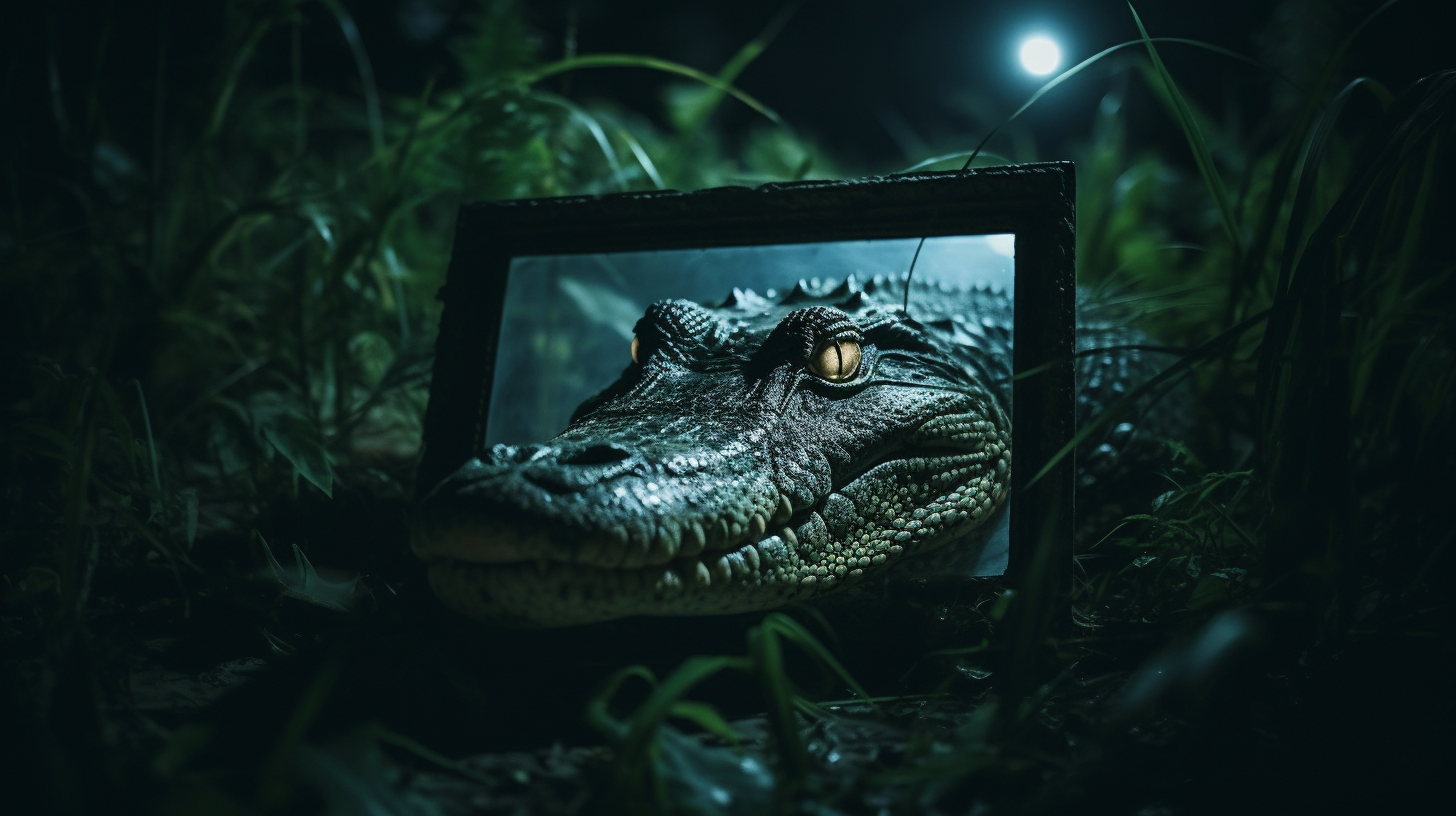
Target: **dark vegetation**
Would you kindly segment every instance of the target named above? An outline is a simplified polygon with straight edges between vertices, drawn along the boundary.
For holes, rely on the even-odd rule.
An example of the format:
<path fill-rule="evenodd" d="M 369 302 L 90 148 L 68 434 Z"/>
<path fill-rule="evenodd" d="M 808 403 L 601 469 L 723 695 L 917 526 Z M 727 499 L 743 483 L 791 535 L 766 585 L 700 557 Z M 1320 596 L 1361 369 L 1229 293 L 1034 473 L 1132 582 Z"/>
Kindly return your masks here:
<path fill-rule="evenodd" d="M 809 611 L 750 621 L 667 621 L 552 633 L 481 632 L 436 610 L 404 550 L 404 520 L 454 210 L 461 201 L 661 187 L 678 189 L 903 168 L 840 168 L 732 84 L 782 20 L 712 77 L 646 58 L 577 56 L 551 63 L 512 3 L 471 3 L 443 71 L 406 82 L 368 48 L 343 1 L 99 4 L 9 11 L 0 87 L 0 243 L 4 496 L 0 511 L 0 625 L 5 812 L 344 813 L 783 810 L 845 813 L 1421 810 L 1453 765 L 1451 498 L 1456 492 L 1456 281 L 1450 249 L 1456 74 L 1432 64 L 1410 85 L 1350 72 L 1371 36 L 1423 20 L 1397 3 L 1369 20 L 1355 14 L 1324 48 L 1253 64 L 1182 41 L 1144 40 L 1129 14 L 1129 46 L 1102 56 L 1049 93 L 1104 97 L 1078 160 L 1080 285 L 1143 314 L 1148 331 L 1189 353 L 1150 389 L 1193 383 L 1200 432 L 1182 444 L 1155 506 L 1101 519 L 1078 557 L 1070 625 L 1047 618 L 1037 584 L 978 603 L 910 591 L 891 631 L 829 630 Z M 569 93 L 572 72 L 613 68 L 668 75 L 665 112 L 635 112 Z M 1267 84 L 1267 108 L 1219 114 L 1179 90 L 1180 64 Z M 1159 147 L 1138 142 L 1121 112 L 1135 103 L 1161 110 L 1181 139 Z M 1009 160 L 1042 159 L 1015 119 L 987 147 Z M 748 105 L 754 124 L 721 128 L 716 109 Z"/>

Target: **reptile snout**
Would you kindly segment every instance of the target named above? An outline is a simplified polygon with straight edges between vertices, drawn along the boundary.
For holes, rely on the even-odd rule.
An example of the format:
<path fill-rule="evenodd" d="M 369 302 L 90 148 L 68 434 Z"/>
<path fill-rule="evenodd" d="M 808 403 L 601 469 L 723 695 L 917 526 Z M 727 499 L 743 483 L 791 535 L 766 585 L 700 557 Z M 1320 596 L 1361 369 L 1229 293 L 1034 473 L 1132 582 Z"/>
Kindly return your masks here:
<path fill-rule="evenodd" d="M 594 444 L 586 446 L 549 449 L 540 451 L 522 466 L 521 474 L 528 482 L 553 493 L 570 493 L 586 491 L 607 481 L 639 471 L 646 465 L 641 456 L 623 447 L 612 444 Z"/>
<path fill-rule="evenodd" d="M 635 454 L 617 444 L 593 444 L 571 452 L 563 451 L 558 460 L 565 465 L 600 465 L 613 463 L 630 458 Z"/>

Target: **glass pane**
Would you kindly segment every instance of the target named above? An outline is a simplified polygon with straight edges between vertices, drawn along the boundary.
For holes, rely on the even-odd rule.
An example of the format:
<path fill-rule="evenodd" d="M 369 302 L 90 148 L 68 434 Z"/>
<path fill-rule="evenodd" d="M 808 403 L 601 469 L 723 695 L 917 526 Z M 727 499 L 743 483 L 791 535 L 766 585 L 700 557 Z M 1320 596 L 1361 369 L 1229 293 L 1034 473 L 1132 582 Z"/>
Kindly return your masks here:
<path fill-rule="evenodd" d="M 719 303 L 735 289 L 747 289 L 771 299 L 802 279 L 835 284 L 850 272 L 863 281 L 878 275 L 900 277 L 910 265 L 920 238 L 764 245 L 664 251 L 525 256 L 512 259 L 506 292 L 501 334 L 484 441 L 486 445 L 543 442 L 563 430 L 577 405 L 619 377 L 630 362 L 632 330 L 648 305 L 661 299 L 682 298 L 709 305 Z M 1014 285 L 1013 234 L 927 238 L 914 265 L 916 280 L 959 288 L 990 284 L 1011 293 Z M 972 574 L 999 575 L 1005 573 L 1009 513 L 1002 513 L 998 529 Z"/>

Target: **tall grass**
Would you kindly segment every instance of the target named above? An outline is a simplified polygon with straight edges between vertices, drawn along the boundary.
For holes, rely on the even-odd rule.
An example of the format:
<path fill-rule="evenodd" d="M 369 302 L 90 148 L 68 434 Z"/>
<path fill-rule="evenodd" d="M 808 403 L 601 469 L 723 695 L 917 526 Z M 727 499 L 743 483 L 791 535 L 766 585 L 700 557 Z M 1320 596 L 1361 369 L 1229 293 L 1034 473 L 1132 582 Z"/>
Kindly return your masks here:
<path fill-rule="evenodd" d="M 123 749 L 102 712 L 126 708 L 128 679 L 144 643 L 188 625 L 198 607 L 254 623 L 237 647 L 251 653 L 290 652 L 310 636 L 291 631 L 247 596 L 297 596 L 321 581 L 298 547 L 307 537 L 274 542 L 298 558 L 295 583 L 251 528 L 296 506 L 327 508 L 332 500 L 397 507 L 409 494 L 437 316 L 434 294 L 443 281 L 456 209 L 464 201 L 723 184 L 746 178 L 783 179 L 816 163 L 816 150 L 784 131 L 774 112 L 732 85 L 732 79 L 771 39 L 776 22 L 717 76 L 649 56 L 592 54 L 547 61 L 513 2 L 473 2 L 453 59 L 436 78 L 403 95 L 383 89 L 350 3 L 292 1 L 101 8 L 70 28 L 61 11 L 36 9 L 35 42 L 6 56 L 4 174 L 9 202 L 0 216 L 0 284 L 5 314 L 5 505 L 0 550 L 6 608 L 6 654 L 42 664 L 41 683 L 19 682 L 5 701 L 43 746 L 37 778 L 53 803 L 82 810 L 136 769 L 100 756 Z M 712 91 L 667 129 L 605 103 L 579 103 L 552 91 L 557 77 L 584 69 L 660 71 Z M 720 104 L 746 104 L 764 119 L 739 158 L 704 125 Z M 344 78 L 312 56 L 346 54 Z M 277 580 L 249 584 L 256 570 Z"/>
<path fill-rule="evenodd" d="M 355 593 L 343 583 L 325 584 L 304 553 L 315 540 L 282 524 L 295 569 L 286 571 L 255 528 L 282 514 L 403 502 L 409 482 L 455 208 L 464 201 L 838 175 L 821 154 L 733 82 L 785 22 L 779 17 L 715 75 L 643 56 L 544 57 L 513 3 L 477 2 L 449 70 L 406 95 L 384 90 L 348 3 L 320 0 L 102 16 L 73 45 L 18 52 L 3 103 L 39 123 L 7 134 L 1 153 L 9 201 L 0 217 L 0 309 L 5 309 L 5 498 L 0 530 L 8 709 L 33 750 L 13 762 L 57 810 L 84 811 L 118 790 L 178 809 L 255 812 L 284 808 L 297 782 L 268 777 L 316 748 L 309 731 L 346 671 L 337 660 L 296 684 L 280 730 L 249 760 L 212 775 L 198 755 L 241 738 L 192 723 L 161 724 L 130 708 L 128 679 L 159 641 L 195 626 L 246 654 L 291 653 L 329 628 L 281 615 L 277 599 L 305 596 L 333 609 Z M 615 750 L 600 803 L 627 809 L 644 794 L 664 812 L 686 803 L 699 773 L 786 810 L 811 794 L 859 811 L 890 798 L 908 810 L 1200 806 L 1182 760 L 1258 776 L 1236 760 L 1268 732 L 1294 750 L 1312 721 L 1271 714 L 1291 684 L 1307 699 L 1339 698 L 1341 668 L 1401 643 L 1405 668 L 1450 649 L 1451 526 L 1443 520 L 1456 482 L 1453 264 L 1439 228 L 1450 218 L 1453 81 L 1441 71 L 1406 89 L 1340 75 L 1341 54 L 1360 45 L 1361 23 L 1342 44 L 1275 140 L 1232 130 L 1181 91 L 1173 51 L 1211 51 L 1207 44 L 1152 36 L 1132 14 L 1128 42 L 1052 80 L 1028 105 L 1061 93 L 1143 94 L 1163 105 L 1185 140 L 1160 151 L 1134 149 L 1117 104 L 1105 105 L 1079 158 L 1079 273 L 1084 289 L 1138 311 L 1159 340 L 1194 349 L 1148 389 L 1188 380 L 1200 399 L 1197 439 L 1179 440 L 1164 497 L 1105 528 L 1079 556 L 1073 631 L 1054 630 L 1022 594 L 1004 594 L 986 608 L 926 603 L 936 621 L 975 620 L 938 653 L 958 713 L 947 728 L 894 720 L 909 733 L 872 775 L 836 776 L 823 744 L 811 751 L 800 716 L 823 716 L 790 680 L 780 644 L 791 641 L 839 668 L 803 627 L 779 617 L 751 631 L 745 655 L 693 658 L 665 674 L 623 667 L 588 712 Z M 710 675 L 747 676 L 767 709 L 777 774 L 731 771 L 668 720 L 729 739 L 741 736 L 718 710 L 689 696 Z M 568 71 L 663 71 L 681 79 L 660 127 L 638 113 L 569 98 L 555 81 Z M 108 83 L 117 39 L 157 41 L 147 83 Z M 747 104 L 764 122 L 731 150 L 710 115 L 723 104 Z M 480 782 L 479 772 L 378 728 L 368 738 Z M 631 677 L 654 685 L 634 714 L 620 717 L 611 704 Z M 326 81 L 309 69 L 314 51 L 345 54 L 347 79 Z M 202 61 L 176 39 L 200 20 L 219 48 Z M 1115 57 L 1131 67 L 1109 91 L 1086 69 Z M 1247 58 L 1212 49 L 1233 70 L 1255 70 Z M 500 704 L 455 676 L 481 708 Z M 1408 710 L 1391 697 L 1372 701 L 1397 714 Z"/>
<path fill-rule="evenodd" d="M 1102 717 L 1101 759 L 1060 774 L 1071 789 L 1032 800 L 1049 811 L 1157 800 L 1168 795 L 1167 782 L 1144 775 L 1142 794 L 1117 789 L 1154 743 L 1171 756 L 1268 774 L 1230 760 L 1252 736 L 1216 719 L 1253 720 L 1261 702 L 1279 697 L 1273 686 L 1297 676 L 1314 686 L 1341 688 L 1340 665 L 1400 649 L 1399 665 L 1438 666 L 1450 652 L 1451 603 L 1439 599 L 1439 574 L 1452 563 L 1450 530 L 1432 509 L 1452 486 L 1452 378 L 1436 361 L 1450 361 L 1453 265 L 1431 230 L 1452 213 L 1448 143 L 1453 123 L 1450 70 L 1431 74 L 1409 88 L 1391 92 L 1372 78 L 1339 79 L 1341 61 L 1387 4 L 1359 24 L 1332 54 L 1292 125 L 1266 146 L 1218 132 L 1218 125 L 1182 94 L 1160 52 L 1187 42 L 1155 40 L 1132 13 L 1149 58 L 1140 73 L 1182 132 L 1197 178 L 1178 184 L 1165 158 L 1121 156 L 1122 129 L 1114 117 L 1099 122 L 1091 162 L 1083 163 L 1079 263 L 1080 283 L 1116 297 L 1166 302 L 1144 325 L 1195 350 L 1107 413 L 1163 388 L 1170 376 L 1194 375 L 1215 447 L 1201 449 L 1223 468 L 1194 479 L 1170 467 L 1167 492 L 1150 512 L 1131 516 L 1079 558 L 1084 578 L 1077 592 L 1080 638 L 1044 640 L 1041 629 L 1004 632 L 1013 649 L 1032 637 L 1047 655 L 1037 679 L 999 688 L 1016 707 L 1022 732 L 978 733 L 953 750 L 963 761 L 938 771 L 990 785 L 1006 776 L 1010 760 L 985 768 L 988 747 L 1029 758 L 1042 748 L 1047 717 Z M 1089 696 L 1078 664 L 1108 665 L 1110 655 L 1138 653 L 1125 644 L 1128 636 L 1172 643 L 1146 662 L 1100 712 L 1048 700 Z M 1201 197 L 1206 215 L 1199 240 L 1172 240 L 1158 211 L 1171 195 Z M 1381 710 L 1419 719 L 1432 713 L 1422 702 L 1397 699 L 1404 681 L 1393 675 L 1372 682 Z M 1324 744 L 1304 747 L 1317 760 L 1289 763 L 1285 780 L 1301 779 L 1320 763 L 1345 764 Z M 1375 764 L 1400 769 L 1424 749 L 1395 726 L 1386 735 L 1399 759 Z M 1299 791 L 1295 801 L 1346 803 L 1347 785 Z M 1401 777 L 1411 787 L 1383 797 L 1408 802 L 1421 780 Z M 1217 710 L 1209 700 L 1240 697 L 1245 706 Z M 1127 738 L 1128 730 L 1162 729 L 1155 737 Z M 1356 717 L 1353 734 L 1378 727 Z M 1314 715 L 1339 720 L 1337 709 Z M 1103 200 L 1114 189 L 1125 199 Z"/>

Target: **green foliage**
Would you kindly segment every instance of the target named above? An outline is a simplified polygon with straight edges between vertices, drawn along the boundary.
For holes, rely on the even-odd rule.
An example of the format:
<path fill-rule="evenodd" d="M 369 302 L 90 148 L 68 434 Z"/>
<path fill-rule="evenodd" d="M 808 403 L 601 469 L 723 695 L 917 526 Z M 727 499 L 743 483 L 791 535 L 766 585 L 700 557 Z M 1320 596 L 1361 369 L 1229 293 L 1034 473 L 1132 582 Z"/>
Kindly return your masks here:
<path fill-rule="evenodd" d="M 1083 555 L 1087 583 L 1078 592 L 1096 603 L 1081 610 L 1087 624 L 1104 617 L 1158 619 L 1183 612 L 1195 612 L 1253 600 L 1251 572 L 1258 564 L 1259 549 L 1254 539 L 1227 510 L 1248 500 L 1251 472 L 1216 472 L 1169 491 L 1154 501 L 1153 513 L 1128 515 L 1118 528 Z M 1088 563 L 1105 559 L 1118 563 L 1116 568 Z"/>
<path fill-rule="evenodd" d="M 1194 344 L 1193 352 L 1108 413 L 1164 390 L 1174 376 L 1192 373 L 1217 439 L 1247 439 L 1246 452 L 1220 451 L 1223 467 L 1162 495 L 1151 513 L 1136 513 L 1078 559 L 1077 620 L 1087 636 L 1042 642 L 1045 686 L 1012 685 L 1020 730 L 968 734 L 952 742 L 956 772 L 926 756 L 931 781 L 952 773 L 988 784 L 1015 771 L 1012 755 L 1049 736 L 1036 722 L 1068 709 L 1050 702 L 1060 690 L 1075 697 L 1072 656 L 1107 653 L 1129 636 L 1151 640 L 1194 631 L 1185 647 L 1170 647 L 1137 672 L 1106 716 L 1113 725 L 1147 727 L 1172 706 L 1202 706 L 1233 663 L 1264 659 L 1264 671 L 1291 672 L 1295 664 L 1335 668 L 1382 638 L 1449 638 L 1449 603 L 1438 601 L 1428 565 L 1451 562 L 1448 536 L 1425 508 L 1452 485 L 1450 424 L 1456 404 L 1450 378 L 1432 365 L 1449 353 L 1453 324 L 1452 262 L 1430 231 L 1451 214 L 1448 142 L 1453 125 L 1451 72 L 1437 72 L 1398 95 L 1363 77 L 1330 97 L 1324 92 L 1340 60 L 1367 20 L 1335 52 L 1297 121 L 1260 151 L 1254 137 L 1222 132 L 1179 91 L 1152 38 L 1138 24 L 1153 67 L 1143 75 L 1178 123 L 1199 171 L 1195 184 L 1163 156 L 1127 156 L 1121 122 L 1104 111 L 1080 171 L 1079 276 L 1102 297 L 1151 305 L 1145 325 L 1165 338 Z M 1136 762 L 1133 744 L 1104 737 L 1109 763 Z M 1295 639 L 1294 653 L 1268 653 L 1267 626 Z M 1077 799 L 1048 798 L 1041 804 L 1056 812 Z M 1221 178 L 1233 171 L 1246 175 L 1227 190 Z M 1231 617 L 1218 611 L 1240 607 L 1258 612 Z M 1175 221 L 1191 204 L 1198 221 Z M 1271 693 L 1245 680 L 1246 693 Z M 1011 631 L 1013 651 L 1026 633 Z"/>
<path fill-rule="evenodd" d="M 283 619 L 289 598 L 330 610 L 351 605 L 369 582 L 321 578 L 306 535 L 283 539 L 293 558 L 276 558 L 257 531 L 268 520 L 364 497 L 375 504 L 408 496 L 454 213 L 463 201 L 841 176 L 831 161 L 732 83 L 788 19 L 785 11 L 714 74 L 643 55 L 586 54 L 548 62 L 514 2 L 476 1 L 448 72 L 405 94 L 380 89 L 349 2 L 236 2 L 204 14 L 218 34 L 203 66 L 157 62 L 155 84 L 106 85 L 104 36 L 78 66 L 58 65 L 59 91 L 41 107 L 56 138 L 43 174 L 25 166 L 36 145 L 6 142 L 3 170 L 11 201 L 0 216 L 0 309 L 5 309 L 5 504 L 0 533 L 5 648 L 49 679 L 17 711 L 33 709 L 46 780 L 95 779 L 96 790 L 127 790 L 179 813 L 283 810 L 304 784 L 339 802 L 366 799 L 431 812 L 378 786 L 387 746 L 471 780 L 480 770 L 376 725 L 317 748 L 312 731 L 347 670 L 332 659 L 294 694 L 252 771 L 220 780 L 191 771 L 199 755 L 230 739 L 201 725 L 163 725 L 129 710 L 127 678 L 139 655 L 209 613 L 241 630 L 251 655 L 293 652 L 318 632 Z M 699 791 L 725 785 L 756 805 L 791 807 L 795 793 L 860 796 L 866 811 L 892 792 L 911 810 L 1098 810 L 1097 785 L 1167 754 L 1217 764 L 1252 744 L 1220 742 L 1219 686 L 1246 700 L 1282 700 L 1265 681 L 1230 674 L 1229 663 L 1262 648 L 1259 676 L 1328 682 L 1378 642 L 1449 642 L 1452 535 L 1446 516 L 1456 483 L 1456 275 L 1440 227 L 1450 221 L 1456 73 L 1438 72 L 1403 90 L 1340 74 L 1341 59 L 1385 6 L 1349 33 L 1296 110 L 1266 128 L 1220 119 L 1182 92 L 1176 53 L 1198 52 L 1274 84 L 1285 80 L 1244 57 L 1193 40 L 1154 37 L 1131 15 L 1138 37 L 1081 63 L 1038 90 L 1007 123 L 1053 92 L 1106 95 L 1078 157 L 1080 285 L 1101 303 L 1138 312 L 1149 333 L 1188 354 L 1099 419 L 1179 387 L 1198 394 L 1198 431 L 1180 458 L 1156 504 L 1107 522 L 1079 556 L 1072 599 L 1049 598 L 1049 580 L 998 595 L 969 640 L 943 643 L 933 657 L 958 663 L 939 687 L 966 706 L 944 729 L 913 719 L 893 759 L 835 789 L 799 718 L 822 713 L 784 670 L 786 640 L 862 698 L 848 668 L 790 617 L 772 615 L 750 632 L 744 655 L 690 657 L 661 678 L 641 665 L 615 671 L 586 714 L 613 748 L 605 806 L 711 810 Z M 671 76 L 660 128 L 642 112 L 571 98 L 558 80 L 582 69 L 656 71 Z M 764 710 L 778 761 L 771 774 L 739 724 L 689 693 L 724 673 L 748 678 Z M 1125 108 L 1145 96 L 1162 105 L 1186 144 L 1162 152 L 1137 144 Z M 1117 803 L 1134 812 L 1170 799 L 1199 810 L 1181 774 L 1165 773 Z M 329 85 L 305 74 L 303 56 L 326 43 L 348 59 L 349 80 Z M 739 139 L 715 131 L 714 109 L 743 103 L 763 120 Z M 982 144 L 916 165 L 988 163 Z M 629 717 L 612 713 L 631 680 L 650 687 Z M 1124 64 L 1104 90 L 1089 67 Z M 1074 605 L 1073 626 L 1052 616 L 1062 600 Z M 58 781 L 56 802 L 84 806 Z M 167 96 L 171 87 L 203 88 L 192 98 Z M 710 749 L 690 729 L 730 744 Z"/>
<path fill-rule="evenodd" d="M 1230 201 L 1196 118 L 1189 104 L 1179 92 L 1154 43 L 1134 9 L 1132 15 L 1148 51 L 1149 57 L 1157 78 L 1156 88 L 1161 92 L 1160 96 L 1168 101 L 1190 147 L 1203 180 L 1217 206 L 1225 236 L 1237 251 L 1241 239 Z"/>
<path fill-rule="evenodd" d="M 870 695 L 845 669 L 831 652 L 800 623 L 776 611 L 748 630 L 746 656 L 700 656 L 688 658 L 660 682 L 647 667 L 631 665 L 612 674 L 587 706 L 587 720 L 612 741 L 615 757 L 610 801 L 622 809 L 652 801 L 655 811 L 676 812 L 688 804 L 682 794 L 706 784 L 726 786 L 740 795 L 757 783 L 744 777 L 758 775 L 757 767 L 712 760 L 715 750 L 684 739 L 667 722 L 668 718 L 682 719 L 725 741 L 738 744 L 740 736 L 712 705 L 684 698 L 691 689 L 711 677 L 727 670 L 750 676 L 762 693 L 776 745 L 779 764 L 774 800 L 782 811 L 808 782 L 809 763 L 795 710 L 823 718 L 829 714 L 806 698 L 785 675 L 783 641 L 795 645 L 867 703 Z M 632 715 L 621 720 L 610 713 L 611 704 L 629 678 L 647 682 L 652 690 Z M 693 812 L 712 812 L 711 801 L 690 806 Z"/>
<path fill-rule="evenodd" d="M 348 610 L 360 593 L 358 577 L 345 580 L 329 580 L 322 577 L 296 544 L 292 547 L 293 561 L 286 569 L 278 560 L 262 537 L 254 531 L 254 542 L 263 550 L 272 574 L 283 587 L 285 595 L 339 611 Z"/>
<path fill-rule="evenodd" d="M 28 470 L 33 459 L 50 459 L 55 480 L 31 479 L 20 502 L 42 502 L 69 526 L 55 539 L 74 551 L 94 529 L 97 512 L 171 553 L 198 536 L 198 504 L 219 506 L 226 496 L 297 497 L 303 482 L 328 496 L 357 487 L 363 469 L 384 467 L 394 495 L 407 495 L 409 464 L 417 448 L 436 315 L 433 297 L 446 268 L 455 209 L 461 201 L 720 183 L 745 173 L 783 179 L 811 164 L 812 151 L 783 133 L 755 137 L 742 169 L 708 134 L 659 132 L 637 117 L 574 102 L 542 88 L 547 78 L 583 68 L 648 69 L 689 77 L 778 121 L 775 115 L 731 85 L 731 79 L 767 42 L 756 39 L 718 78 L 652 57 L 592 54 L 544 64 L 513 2 L 480 2 L 468 13 L 469 33 L 456 44 L 459 84 L 427 83 L 416 96 L 390 96 L 377 89 L 364 42 L 346 4 L 324 2 L 230 3 L 218 21 L 223 30 L 205 111 L 154 120 L 148 142 L 119 142 L 100 126 L 69 144 L 75 207 L 58 200 L 7 216 L 3 282 L 9 304 L 27 304 L 12 328 L 19 344 L 6 350 L 9 366 L 31 367 L 16 383 L 38 394 L 32 406 L 70 404 L 64 412 L 28 411 L 8 441 L 13 469 Z M 300 71 L 300 49 L 326 44 L 313 38 L 340 37 L 355 65 L 353 91 L 310 85 Z M 147 103 L 140 88 L 119 95 L 99 89 L 87 103 L 101 121 Z M 148 401 L 127 405 L 112 392 L 131 376 Z M 247 516 L 234 516 L 201 533 L 248 525 Z M 39 569 L 50 542 L 33 539 Z M 184 505 L 186 520 L 157 509 Z M 158 89 L 174 80 L 159 63 Z M 12 179 L 22 176 L 13 154 L 6 169 Z M 156 36 L 166 42 L 165 15 Z"/>
<path fill-rule="evenodd" d="M 749 44 L 718 76 L 649 56 L 588 54 L 547 63 L 516 2 L 485 0 L 472 4 L 449 71 L 402 95 L 381 88 L 351 3 L 336 0 L 224 3 L 137 11 L 125 24 L 156 40 L 156 60 L 145 82 L 109 82 L 107 70 L 128 71 L 106 46 L 119 18 L 104 16 L 75 36 L 95 50 L 26 51 L 8 64 L 43 71 L 51 58 L 55 94 L 21 113 L 38 121 L 33 131 L 5 133 L 4 177 L 13 203 L 0 216 L 0 297 L 6 318 L 4 463 L 7 481 L 0 539 L 8 654 L 46 661 L 73 676 L 39 710 L 110 711 L 126 705 L 127 652 L 181 627 L 198 606 L 255 625 L 249 648 L 285 654 L 313 636 L 279 628 L 279 605 L 291 598 L 340 609 L 359 596 L 357 579 L 324 580 L 311 564 L 303 536 L 285 568 L 265 545 L 239 556 L 254 525 L 348 497 L 395 503 L 410 495 L 437 315 L 434 295 L 444 279 L 456 209 L 463 201 L 723 184 L 746 177 L 780 181 L 826 165 L 812 148 L 786 132 L 775 114 L 731 84 L 773 32 Z M 664 132 L 639 114 L 570 99 L 548 87 L 563 74 L 584 69 L 658 71 L 705 86 L 713 96 L 680 100 L 666 118 L 697 126 Z M 746 104 L 766 120 L 740 157 L 703 124 L 717 104 Z M 353 73 L 333 83 L 310 72 L 312 53 L 342 53 Z M 270 762 L 289 762 L 313 715 L 302 714 Z M 38 173 L 26 165 L 47 129 L 59 134 Z M 200 52 L 178 41 L 186 24 L 214 34 Z M 122 763 L 113 775 L 91 773 L 96 789 L 127 785 Z M 134 623 L 109 611 L 144 606 L 153 614 Z M 115 733 L 71 735 L 117 749 Z M 261 610 L 256 574 L 275 579 Z M 261 809 L 282 800 L 276 790 L 259 799 Z"/>

